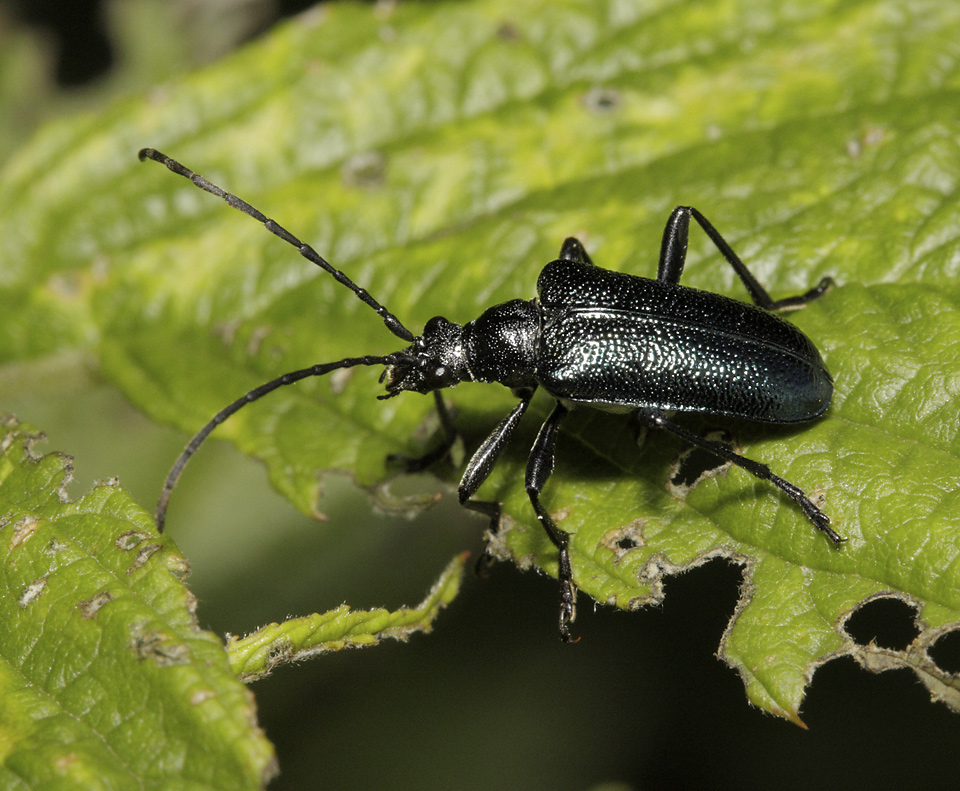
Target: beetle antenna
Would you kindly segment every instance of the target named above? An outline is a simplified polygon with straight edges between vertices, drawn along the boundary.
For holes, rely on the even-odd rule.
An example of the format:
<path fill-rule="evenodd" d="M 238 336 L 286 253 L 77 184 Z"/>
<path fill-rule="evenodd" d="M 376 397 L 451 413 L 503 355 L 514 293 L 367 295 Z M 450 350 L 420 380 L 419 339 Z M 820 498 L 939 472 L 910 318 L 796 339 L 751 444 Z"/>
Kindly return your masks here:
<path fill-rule="evenodd" d="M 334 267 L 310 246 L 302 242 L 298 238 L 254 207 L 240 198 L 224 190 L 175 160 L 152 148 L 144 148 L 139 151 L 138 157 L 142 162 L 148 158 L 164 165 L 173 172 L 188 179 L 196 186 L 226 201 L 229 205 L 261 222 L 267 230 L 295 247 L 304 258 L 328 272 L 340 283 L 348 288 L 365 304 L 374 309 L 392 333 L 405 341 L 412 341 L 414 336 L 395 316 L 376 300 L 364 289 L 359 287 L 345 274 Z"/>
<path fill-rule="evenodd" d="M 399 353 L 384 356 L 366 356 L 354 358 L 348 358 L 335 362 L 315 365 L 308 368 L 290 372 L 256 387 L 221 410 L 193 437 L 175 462 L 167 477 L 156 508 L 155 523 L 159 532 L 163 532 L 166 513 L 171 494 L 186 464 L 215 428 L 246 405 L 259 399 L 278 388 L 309 377 L 322 376 L 335 370 L 359 366 L 390 365 L 397 361 Z"/>

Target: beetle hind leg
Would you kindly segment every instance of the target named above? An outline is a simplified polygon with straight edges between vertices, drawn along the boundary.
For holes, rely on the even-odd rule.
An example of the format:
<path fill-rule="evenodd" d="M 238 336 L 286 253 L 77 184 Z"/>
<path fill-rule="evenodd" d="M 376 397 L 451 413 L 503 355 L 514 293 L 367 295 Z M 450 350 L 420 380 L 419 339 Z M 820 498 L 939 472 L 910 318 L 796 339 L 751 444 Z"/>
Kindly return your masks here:
<path fill-rule="evenodd" d="M 658 268 L 657 281 L 677 285 L 683 272 L 687 248 L 690 218 L 695 219 L 739 277 L 756 305 L 767 310 L 775 311 L 801 308 L 808 302 L 820 297 L 835 284 L 831 277 L 823 277 L 817 285 L 803 294 L 774 301 L 763 286 L 758 282 L 730 245 L 700 211 L 690 206 L 678 206 L 673 210 L 664 230 Z"/>
<path fill-rule="evenodd" d="M 748 471 L 759 479 L 769 481 L 793 500 L 817 529 L 825 533 L 837 548 L 846 540 L 830 527 L 830 518 L 812 502 L 800 488 L 773 473 L 767 466 L 734 453 L 730 448 L 720 443 L 707 440 L 669 421 L 661 412 L 654 410 L 638 410 L 638 416 L 650 426 L 667 430 L 689 443 L 705 450 Z"/>
<path fill-rule="evenodd" d="M 563 243 L 558 258 L 560 260 L 565 260 L 590 265 L 594 265 L 592 260 L 581 242 L 574 237 L 568 237 Z"/>

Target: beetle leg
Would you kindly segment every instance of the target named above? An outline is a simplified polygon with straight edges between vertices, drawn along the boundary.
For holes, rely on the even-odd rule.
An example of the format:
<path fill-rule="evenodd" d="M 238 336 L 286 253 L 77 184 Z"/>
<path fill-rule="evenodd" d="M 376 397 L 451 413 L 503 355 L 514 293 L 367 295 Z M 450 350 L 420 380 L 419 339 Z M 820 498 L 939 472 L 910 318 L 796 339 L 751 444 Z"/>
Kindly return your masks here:
<path fill-rule="evenodd" d="M 816 528 L 824 532 L 837 547 L 846 540 L 830 527 L 830 518 L 814 505 L 800 488 L 772 473 L 767 466 L 734 453 L 730 448 L 720 443 L 707 440 L 669 421 L 661 412 L 654 410 L 639 410 L 638 415 L 652 427 L 668 430 L 687 442 L 703 449 L 746 470 L 761 480 L 769 481 L 797 503 Z"/>
<path fill-rule="evenodd" d="M 563 244 L 558 259 L 576 262 L 591 265 L 595 265 L 581 242 L 574 237 L 568 237 Z"/>
<path fill-rule="evenodd" d="M 514 433 L 533 396 L 533 390 L 522 391 L 522 400 L 494 430 L 486 439 L 471 458 L 463 474 L 458 489 L 458 495 L 461 505 L 490 517 L 490 531 L 496 533 L 499 528 L 501 509 L 500 503 L 495 501 L 482 501 L 470 499 L 486 479 Z M 477 566 L 490 559 L 486 552 Z"/>
<path fill-rule="evenodd" d="M 673 211 L 665 227 L 661 247 L 657 278 L 659 282 L 677 284 L 681 277 L 685 261 L 690 217 L 694 218 L 722 254 L 744 284 L 756 306 L 769 310 L 796 309 L 823 295 L 834 283 L 830 277 L 822 278 L 818 285 L 803 294 L 774 301 L 750 272 L 728 243 L 702 213 L 692 207 L 678 206 Z"/>
<path fill-rule="evenodd" d="M 834 279 L 828 276 L 821 279 L 817 286 L 813 287 L 803 294 L 775 301 L 772 310 L 787 310 L 801 308 L 808 302 L 818 298 L 835 285 Z"/>
<path fill-rule="evenodd" d="M 526 490 L 539 519 L 549 538 L 559 551 L 558 564 L 558 579 L 560 583 L 560 605 L 559 628 L 561 638 L 565 643 L 570 641 L 569 625 L 575 618 L 576 587 L 573 582 L 569 551 L 569 534 L 557 526 L 540 501 L 539 496 L 554 467 L 556 438 L 559 424 L 569 411 L 558 401 L 553 411 L 542 426 L 529 456 L 525 482 Z"/>
<path fill-rule="evenodd" d="M 657 281 L 674 285 L 678 284 L 682 274 L 687 250 L 689 222 L 691 208 L 678 206 L 672 212 L 665 226 L 662 239 L 658 266 Z"/>
<path fill-rule="evenodd" d="M 433 392 L 441 426 L 444 432 L 444 439 L 437 447 L 420 456 L 408 456 L 404 454 L 390 454 L 387 458 L 388 463 L 399 463 L 405 466 L 406 472 L 411 473 L 418 472 L 430 467 L 448 455 L 458 436 L 457 431 L 447 406 L 439 390 Z"/>

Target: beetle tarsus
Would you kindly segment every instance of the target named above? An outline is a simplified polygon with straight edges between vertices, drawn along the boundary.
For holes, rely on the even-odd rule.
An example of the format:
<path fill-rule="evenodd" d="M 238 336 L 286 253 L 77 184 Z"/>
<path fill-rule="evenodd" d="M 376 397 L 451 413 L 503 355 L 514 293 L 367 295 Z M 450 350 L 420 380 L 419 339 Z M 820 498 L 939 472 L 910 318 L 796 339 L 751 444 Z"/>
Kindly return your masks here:
<path fill-rule="evenodd" d="M 798 489 L 802 499 L 798 500 L 804 512 L 813 523 L 815 527 L 826 534 L 833 543 L 838 550 L 848 539 L 840 535 L 830 526 L 831 522 L 830 518 L 824 513 Z"/>
<path fill-rule="evenodd" d="M 558 557 L 558 579 L 560 583 L 560 597 L 559 630 L 561 640 L 566 643 L 578 642 L 580 638 L 571 636 L 569 626 L 575 621 L 576 613 L 576 588 L 572 580 L 572 570 L 568 546 L 564 545 L 560 550 Z"/>
<path fill-rule="evenodd" d="M 828 276 L 821 279 L 817 285 L 803 294 L 797 296 L 785 298 L 774 302 L 772 309 L 780 311 L 798 309 L 803 307 L 809 302 L 821 297 L 835 285 L 833 278 Z"/>

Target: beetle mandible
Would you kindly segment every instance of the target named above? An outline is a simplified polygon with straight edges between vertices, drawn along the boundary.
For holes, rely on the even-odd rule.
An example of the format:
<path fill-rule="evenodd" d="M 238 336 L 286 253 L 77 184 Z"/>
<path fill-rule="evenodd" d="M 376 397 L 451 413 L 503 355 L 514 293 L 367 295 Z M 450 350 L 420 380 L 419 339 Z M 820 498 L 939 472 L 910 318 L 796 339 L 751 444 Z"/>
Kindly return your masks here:
<path fill-rule="evenodd" d="M 439 316 L 428 320 L 421 335 L 416 337 L 392 313 L 314 250 L 254 207 L 152 148 L 139 151 L 140 160 L 153 159 L 255 219 L 341 283 L 377 313 L 392 333 L 410 345 L 389 355 L 354 357 L 293 371 L 257 387 L 221 410 L 191 440 L 169 473 L 156 510 L 156 525 L 162 531 L 170 495 L 186 463 L 216 426 L 246 405 L 282 386 L 343 368 L 383 365 L 384 400 L 407 390 L 434 395 L 445 438 L 440 446 L 420 458 L 401 458 L 410 470 L 421 470 L 447 455 L 457 433 L 440 390 L 466 381 L 497 382 L 510 388 L 520 401 L 471 456 L 457 490 L 461 505 L 488 516 L 492 533 L 498 529 L 502 509 L 498 502 L 472 499 L 511 439 L 536 390 L 541 387 L 557 401 L 535 440 L 526 469 L 525 488 L 541 525 L 558 552 L 560 595 L 559 629 L 562 640 L 569 641 L 576 594 L 569 554 L 569 534 L 555 524 L 539 497 L 552 471 L 558 427 L 571 408 L 580 405 L 615 412 L 633 413 L 646 427 L 663 429 L 775 485 L 796 503 L 812 523 L 838 546 L 845 540 L 830 527 L 830 519 L 796 486 L 771 472 L 767 466 L 734 453 L 727 445 L 702 438 L 668 419 L 668 411 L 694 412 L 772 423 L 809 422 L 825 413 L 833 391 L 832 379 L 815 345 L 795 327 L 775 315 L 775 311 L 800 307 L 824 294 L 834 283 L 828 276 L 802 295 L 774 301 L 711 223 L 694 207 L 677 206 L 664 228 L 656 280 L 601 269 L 594 264 L 581 243 L 573 237 L 564 240 L 558 259 L 544 266 L 537 281 L 537 299 L 513 300 L 489 308 L 477 318 L 461 326 Z M 701 226 L 743 283 L 755 305 L 680 285 L 691 217 Z"/>

